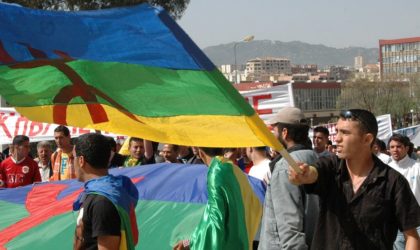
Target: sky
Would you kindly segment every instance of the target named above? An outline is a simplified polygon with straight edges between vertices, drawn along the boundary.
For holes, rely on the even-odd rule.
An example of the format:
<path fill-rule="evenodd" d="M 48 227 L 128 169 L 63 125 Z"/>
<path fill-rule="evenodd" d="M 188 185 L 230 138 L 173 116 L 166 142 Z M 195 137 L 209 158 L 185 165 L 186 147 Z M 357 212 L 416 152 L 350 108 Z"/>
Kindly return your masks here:
<path fill-rule="evenodd" d="M 308 0 L 191 0 L 182 18 L 177 21 L 190 36 L 200 48 L 238 41 L 249 35 L 254 35 L 256 40 L 270 40 L 286 42 L 293 41 L 300 41 L 312 44 L 321 44 L 336 48 L 355 47 L 378 48 L 379 39 L 390 39 L 412 37 L 420 37 L 420 0 Z"/>

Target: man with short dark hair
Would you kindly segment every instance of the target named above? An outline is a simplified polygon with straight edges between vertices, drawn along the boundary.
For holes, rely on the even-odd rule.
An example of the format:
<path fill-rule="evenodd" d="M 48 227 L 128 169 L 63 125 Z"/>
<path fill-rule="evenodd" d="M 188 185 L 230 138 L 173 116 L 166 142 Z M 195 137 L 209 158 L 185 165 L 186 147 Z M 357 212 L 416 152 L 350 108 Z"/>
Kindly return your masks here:
<path fill-rule="evenodd" d="M 318 157 L 329 157 L 333 155 L 331 153 L 327 148 L 329 134 L 329 130 L 327 128 L 320 126 L 314 128 L 313 133 L 313 138 L 314 150 Z"/>
<path fill-rule="evenodd" d="M 407 242 L 406 249 L 419 250 L 420 246 L 419 238 L 416 229 L 420 224 L 420 208 L 405 178 L 399 173 L 385 164 L 371 153 L 371 146 L 378 133 L 378 126 L 375 116 L 369 111 L 358 109 L 352 109 L 341 112 L 336 126 L 337 132 L 336 138 L 337 152 L 338 157 L 322 158 L 313 166 L 304 163 L 299 166 L 301 173 L 297 173 L 293 168 L 289 168 L 289 180 L 296 185 L 304 184 L 305 192 L 318 194 L 320 198 L 320 214 L 311 249 L 392 249 L 398 229 L 404 232 Z"/>
<path fill-rule="evenodd" d="M 130 137 L 129 142 L 129 150 L 130 154 L 126 159 L 124 163 L 125 168 L 126 167 L 131 167 L 140 165 L 153 164 L 155 163 L 155 160 L 153 150 L 153 146 L 151 141 L 141 139 L 141 138 L 134 137 Z"/>
<path fill-rule="evenodd" d="M 18 135 L 13 138 L 13 141 L 11 147 L 11 156 L 10 156 L 0 163 L 0 188 L 4 187 L 7 188 L 14 188 L 31 184 L 35 182 L 41 182 L 41 178 L 37 163 L 29 157 L 30 146 L 28 137 L 23 135 Z"/>
<path fill-rule="evenodd" d="M 178 145 L 172 144 L 164 144 L 161 152 L 165 162 L 170 163 L 183 163 L 178 159 L 179 147 Z"/>
<path fill-rule="evenodd" d="M 391 159 L 388 165 L 403 175 L 407 180 L 414 195 L 417 201 L 420 206 L 420 165 L 414 159 L 410 158 L 408 153 L 410 145 L 410 141 L 408 137 L 400 134 L 393 134 L 388 141 L 388 145 L 391 156 Z M 394 244 L 394 249 L 399 250 L 403 250 L 405 247 L 405 239 L 403 233 L 399 231 L 396 240 Z M 420 225 L 417 229 L 418 233 L 420 233 Z"/>
<path fill-rule="evenodd" d="M 304 194 L 303 189 L 291 184 L 288 180 L 288 164 L 286 160 L 282 158 L 275 163 L 267 189 L 264 204 L 264 208 L 259 245 L 259 249 L 263 250 L 280 249 L 307 249 L 311 241 L 318 211 L 318 201 L 316 196 Z M 316 162 L 317 156 L 314 151 L 309 148 L 307 144 L 309 127 L 303 113 L 300 109 L 292 107 L 288 107 L 280 110 L 268 123 L 273 127 L 275 136 L 283 145 L 295 160 L 303 162 Z"/>
<path fill-rule="evenodd" d="M 74 240 L 74 249 L 134 249 L 138 239 L 138 232 L 134 208 L 135 209 L 138 199 L 138 190 L 128 177 L 124 176 L 114 176 L 108 174 L 108 166 L 111 148 L 107 140 L 104 135 L 93 133 L 80 136 L 77 141 L 74 149 L 76 175 L 79 180 L 85 182 L 84 187 L 84 191 L 75 202 L 73 207 L 75 211 L 79 209 Z"/>
<path fill-rule="evenodd" d="M 50 179 L 52 181 L 64 180 L 68 179 L 72 179 L 76 178 L 73 162 L 74 161 L 73 152 L 73 146 L 71 142 L 71 138 L 69 129 L 65 126 L 61 125 L 56 127 L 54 131 L 54 138 L 57 146 L 57 150 L 51 155 L 51 161 L 52 165 L 53 173 Z"/>
<path fill-rule="evenodd" d="M 390 160 L 390 156 L 382 152 L 386 150 L 386 146 L 384 142 L 381 140 L 377 138 L 376 138 L 373 144 L 372 148 L 373 154 L 375 154 L 380 160 L 386 164 L 388 164 Z"/>
<path fill-rule="evenodd" d="M 110 168 L 118 167 L 122 167 L 126 158 L 122 155 L 117 152 L 117 146 L 116 142 L 113 137 L 108 136 L 106 138 L 111 148 L 111 153 L 109 165 Z"/>

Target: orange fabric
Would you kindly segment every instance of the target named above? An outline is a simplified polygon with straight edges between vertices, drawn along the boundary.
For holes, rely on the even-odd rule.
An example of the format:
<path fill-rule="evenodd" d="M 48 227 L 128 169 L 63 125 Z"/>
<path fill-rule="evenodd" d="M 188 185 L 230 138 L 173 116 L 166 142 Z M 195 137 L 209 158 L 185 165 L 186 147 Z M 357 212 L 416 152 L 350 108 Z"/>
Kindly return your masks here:
<path fill-rule="evenodd" d="M 61 175 L 60 171 L 61 167 L 61 157 L 62 151 L 61 149 L 57 149 L 57 151 L 52 154 L 51 157 L 51 161 L 52 165 L 53 173 L 50 179 L 50 181 L 56 181 L 61 180 Z M 74 158 L 72 152 L 67 153 L 68 157 L 69 156 L 67 176 L 67 179 L 72 179 L 76 178 L 76 176 L 74 166 Z"/>

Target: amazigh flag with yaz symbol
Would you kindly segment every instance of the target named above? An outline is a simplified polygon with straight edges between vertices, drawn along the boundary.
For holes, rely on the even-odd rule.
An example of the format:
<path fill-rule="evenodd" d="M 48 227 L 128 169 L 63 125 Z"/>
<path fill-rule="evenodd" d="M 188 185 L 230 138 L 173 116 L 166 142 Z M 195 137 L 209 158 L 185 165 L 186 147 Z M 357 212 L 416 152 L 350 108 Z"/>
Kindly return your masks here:
<path fill-rule="evenodd" d="M 154 141 L 196 146 L 224 147 L 269 146 L 281 151 L 282 147 L 268 130 L 257 114 L 170 16 L 163 9 L 144 4 L 133 7 L 92 11 L 66 12 L 35 10 L 0 3 L 0 70 L 0 93 L 17 111 L 31 120 L 89 128 L 148 139 Z"/>

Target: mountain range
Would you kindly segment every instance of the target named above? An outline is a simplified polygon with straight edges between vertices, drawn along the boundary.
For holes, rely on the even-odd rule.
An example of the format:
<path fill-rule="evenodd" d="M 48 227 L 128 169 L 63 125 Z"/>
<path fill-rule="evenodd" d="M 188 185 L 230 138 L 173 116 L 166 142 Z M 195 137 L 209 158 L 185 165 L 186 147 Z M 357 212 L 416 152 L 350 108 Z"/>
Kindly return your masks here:
<path fill-rule="evenodd" d="M 319 69 L 331 65 L 354 66 L 354 57 L 358 56 L 362 56 L 365 64 L 377 63 L 379 56 L 379 48 L 373 48 L 352 47 L 344 48 L 335 48 L 322 45 L 311 44 L 298 41 L 287 42 L 264 40 L 257 40 L 249 42 L 240 42 L 236 45 L 237 65 L 246 64 L 247 60 L 266 57 L 284 57 L 289 59 L 292 64 L 317 64 Z M 231 43 L 203 48 L 204 53 L 211 59 L 213 63 L 219 66 L 225 64 L 235 64 L 234 51 L 234 47 L 235 43 Z"/>

